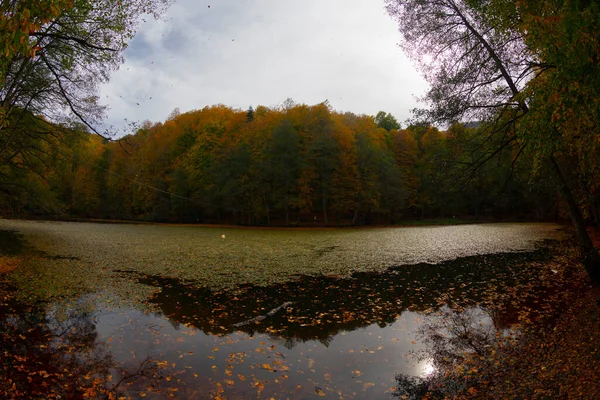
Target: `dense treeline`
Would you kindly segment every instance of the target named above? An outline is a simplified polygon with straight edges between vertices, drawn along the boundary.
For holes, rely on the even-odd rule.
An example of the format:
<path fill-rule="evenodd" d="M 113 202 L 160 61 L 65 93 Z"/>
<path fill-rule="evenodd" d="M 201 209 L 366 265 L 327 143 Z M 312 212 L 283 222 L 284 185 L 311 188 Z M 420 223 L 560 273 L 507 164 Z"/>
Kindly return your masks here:
<path fill-rule="evenodd" d="M 288 101 L 285 106 L 275 109 L 260 107 L 243 111 L 219 105 L 181 114 L 174 111 L 166 122 L 153 124 L 147 122 L 134 134 L 113 143 L 83 131 L 60 129 L 31 146 L 31 158 L 20 160 L 24 167 L 4 166 L 3 186 L 11 196 L 4 197 L 2 208 L 7 215 L 56 214 L 64 216 L 159 221 L 294 225 L 299 223 L 352 224 L 394 223 L 402 220 L 430 217 L 553 219 L 558 206 L 554 188 L 542 170 L 532 174 L 531 164 L 522 153 L 517 164 L 514 149 L 496 153 L 496 144 L 480 137 L 478 128 L 454 124 L 443 132 L 432 126 L 411 126 L 403 130 L 391 114 L 379 113 L 376 117 L 334 112 L 326 102 L 314 106 L 296 105 Z"/>

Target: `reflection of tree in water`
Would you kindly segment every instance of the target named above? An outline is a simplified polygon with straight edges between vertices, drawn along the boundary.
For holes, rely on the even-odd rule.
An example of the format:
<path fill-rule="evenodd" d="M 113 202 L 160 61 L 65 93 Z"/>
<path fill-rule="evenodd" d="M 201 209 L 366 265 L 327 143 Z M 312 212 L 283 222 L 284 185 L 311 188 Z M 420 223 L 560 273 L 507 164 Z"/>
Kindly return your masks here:
<path fill-rule="evenodd" d="M 526 253 L 513 253 L 467 257 L 435 265 L 423 264 L 395 267 L 381 273 L 356 273 L 348 278 L 322 276 L 314 277 L 300 277 L 296 281 L 263 287 L 253 286 L 242 286 L 233 291 L 214 291 L 170 278 L 151 276 L 122 271 L 135 276 L 139 282 L 162 288 L 148 301 L 160 309 L 161 313 L 174 324 L 182 323 L 212 334 L 228 334 L 239 330 L 249 334 L 260 333 L 269 335 L 289 348 L 300 342 L 317 339 L 327 346 L 338 332 L 350 331 L 376 323 L 383 327 L 395 322 L 403 311 L 435 311 L 445 304 L 462 307 L 478 303 L 493 287 L 496 292 L 520 279 L 529 279 L 522 276 L 528 272 L 518 267 L 525 262 L 542 259 L 547 254 L 543 251 Z M 266 315 L 269 311 L 287 302 L 294 303 L 269 316 L 246 324 L 240 323 Z"/>
<path fill-rule="evenodd" d="M 420 400 L 424 398 L 424 396 L 429 395 L 431 399 L 439 398 L 443 398 L 443 394 L 436 392 L 432 389 L 430 389 L 428 380 L 424 378 L 402 374 L 396 375 L 397 388 L 392 394 L 392 396 L 400 398 L 404 400 Z"/>
<path fill-rule="evenodd" d="M 0 306 L 0 352 L 2 356 L 0 363 L 0 383 L 7 398 L 33 398 L 37 396 L 48 398 L 59 396 L 66 398 L 81 397 L 88 389 L 92 392 L 103 387 L 98 383 L 106 381 L 112 361 L 110 354 L 103 345 L 98 342 L 96 329 L 89 313 L 71 311 L 58 321 L 52 314 L 47 312 L 44 304 L 28 306 L 11 299 L 6 291 L 0 290 L 5 299 Z"/>
<path fill-rule="evenodd" d="M 488 300 L 478 306 L 465 309 L 445 307 L 426 319 L 425 323 L 419 328 L 418 335 L 427 348 L 418 354 L 418 359 L 431 365 L 430 374 L 420 377 L 401 375 L 396 376 L 397 388 L 395 395 L 405 399 L 422 398 L 426 393 L 429 399 L 462 398 L 481 393 L 487 394 L 487 398 L 504 398 L 508 392 L 519 398 L 531 398 L 542 385 L 535 371 L 529 370 L 523 358 L 530 341 L 537 341 L 545 329 L 551 329 L 553 322 L 570 301 L 564 288 L 574 283 L 569 272 L 562 277 L 543 265 L 529 265 L 528 269 L 539 279 L 523 282 L 512 288 L 512 293 L 497 295 L 494 302 Z M 521 373 L 526 374 L 532 385 L 514 385 L 507 378 Z M 543 389 L 545 398 L 555 398 L 560 390 L 560 384 Z M 536 357 L 527 355 L 528 361 Z"/>
<path fill-rule="evenodd" d="M 164 368 L 159 361 L 148 358 L 136 365 L 119 365 L 115 363 L 107 345 L 99 341 L 95 321 L 85 298 L 81 298 L 70 304 L 59 302 L 55 304 L 43 303 L 27 304 L 15 298 L 16 289 L 3 280 L 0 273 L 0 398 L 14 399 L 49 398 L 117 398 L 132 386 L 157 387 Z M 20 255 L 24 254 L 56 259 L 62 256 L 50 256 L 27 246 L 18 232 L 0 230 L 0 246 L 2 255 Z"/>
<path fill-rule="evenodd" d="M 129 385 L 143 381 L 145 385 L 153 386 L 161 376 L 160 368 L 154 360 L 146 359 L 138 366 L 127 368 L 116 365 L 106 344 L 98 341 L 98 333 L 91 313 L 85 307 L 57 305 L 51 307 L 46 304 L 26 305 L 12 298 L 13 289 L 0 285 L 0 338 L 0 398 L 86 398 L 107 397 L 126 391 Z M 111 373 L 117 375 L 113 379 Z"/>
<path fill-rule="evenodd" d="M 431 373 L 422 377 L 417 377 L 401 374 L 396 376 L 397 388 L 394 395 L 401 398 L 414 399 L 420 399 L 426 394 L 432 399 L 454 398 L 469 388 L 470 378 L 476 374 L 478 379 L 486 380 L 486 370 L 474 366 L 482 367 L 481 361 L 489 359 L 494 345 L 499 340 L 510 338 L 510 335 L 496 330 L 490 316 L 489 311 L 476 307 L 463 310 L 454 310 L 447 308 L 442 309 L 419 328 L 418 335 L 426 345 L 426 349 L 419 354 L 419 359 L 431 365 Z"/>

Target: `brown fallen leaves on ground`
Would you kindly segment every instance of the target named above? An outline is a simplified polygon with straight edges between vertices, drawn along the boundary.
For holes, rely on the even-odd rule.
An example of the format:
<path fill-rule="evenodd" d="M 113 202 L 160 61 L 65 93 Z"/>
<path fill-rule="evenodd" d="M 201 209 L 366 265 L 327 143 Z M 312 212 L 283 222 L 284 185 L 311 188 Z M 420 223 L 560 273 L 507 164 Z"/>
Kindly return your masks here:
<path fill-rule="evenodd" d="M 567 293 L 570 303 L 553 326 L 530 328 L 503 359 L 504 367 L 501 373 L 497 375 L 493 385 L 483 385 L 481 390 L 469 392 L 467 397 L 480 399 L 493 398 L 554 399 L 558 398 L 571 399 L 600 399 L 600 332 L 600 309 L 596 304 L 598 291 L 587 287 L 582 293 Z"/>
<path fill-rule="evenodd" d="M 9 272 L 15 269 L 20 265 L 19 260 L 17 257 L 5 256 L 0 256 L 0 274 L 8 273 Z"/>

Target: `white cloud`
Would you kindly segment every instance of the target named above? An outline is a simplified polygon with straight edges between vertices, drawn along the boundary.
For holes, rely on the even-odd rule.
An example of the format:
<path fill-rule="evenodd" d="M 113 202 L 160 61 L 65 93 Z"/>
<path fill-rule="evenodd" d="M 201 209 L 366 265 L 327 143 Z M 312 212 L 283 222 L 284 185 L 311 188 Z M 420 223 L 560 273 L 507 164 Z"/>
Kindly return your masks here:
<path fill-rule="evenodd" d="M 383 3 L 360 0 L 255 0 L 210 2 L 191 0 L 179 0 L 171 8 L 163 20 L 145 22 L 124 55 L 126 61 L 102 90 L 102 98 L 110 107 L 108 123 L 121 128 L 124 119 L 162 121 L 176 106 L 185 111 L 219 103 L 245 109 L 251 105 L 277 105 L 290 96 L 298 103 L 314 104 L 328 99 L 335 109 L 373 115 L 380 110 L 393 113 L 400 121 L 408 118 L 410 109 L 417 105 L 413 97 L 424 94 L 426 85 L 396 44 L 400 36 L 392 19 L 385 14 Z"/>

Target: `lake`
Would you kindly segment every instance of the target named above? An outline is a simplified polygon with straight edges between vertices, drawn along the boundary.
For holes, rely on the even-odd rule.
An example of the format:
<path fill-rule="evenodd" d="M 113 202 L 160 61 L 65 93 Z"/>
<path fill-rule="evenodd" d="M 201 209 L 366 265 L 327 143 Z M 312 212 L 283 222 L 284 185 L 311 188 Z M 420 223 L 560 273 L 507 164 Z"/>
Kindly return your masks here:
<path fill-rule="evenodd" d="M 7 376 L 16 383 L 15 393 L 54 391 L 67 397 L 88 389 L 91 396 L 106 390 L 118 396 L 137 398 L 303 398 L 326 397 L 361 399 L 392 398 L 397 391 L 397 374 L 416 376 L 431 373 L 432 364 L 416 355 L 424 346 L 416 332 L 423 323 L 437 317 L 439 310 L 456 309 L 479 313 L 478 322 L 504 330 L 511 325 L 510 316 L 490 313 L 481 302 L 519 281 L 535 280 L 527 265 L 548 256 L 540 245 L 545 240 L 562 238 L 560 227 L 553 224 L 495 224 L 402 228 L 334 229 L 246 229 L 185 226 L 43 222 L 0 220 L 0 230 L 5 231 L 2 245 L 23 259 L 22 266 L 3 278 L 5 301 L 0 307 L 0 331 L 5 332 L 0 350 L 9 349 L 15 359 Z"/>

